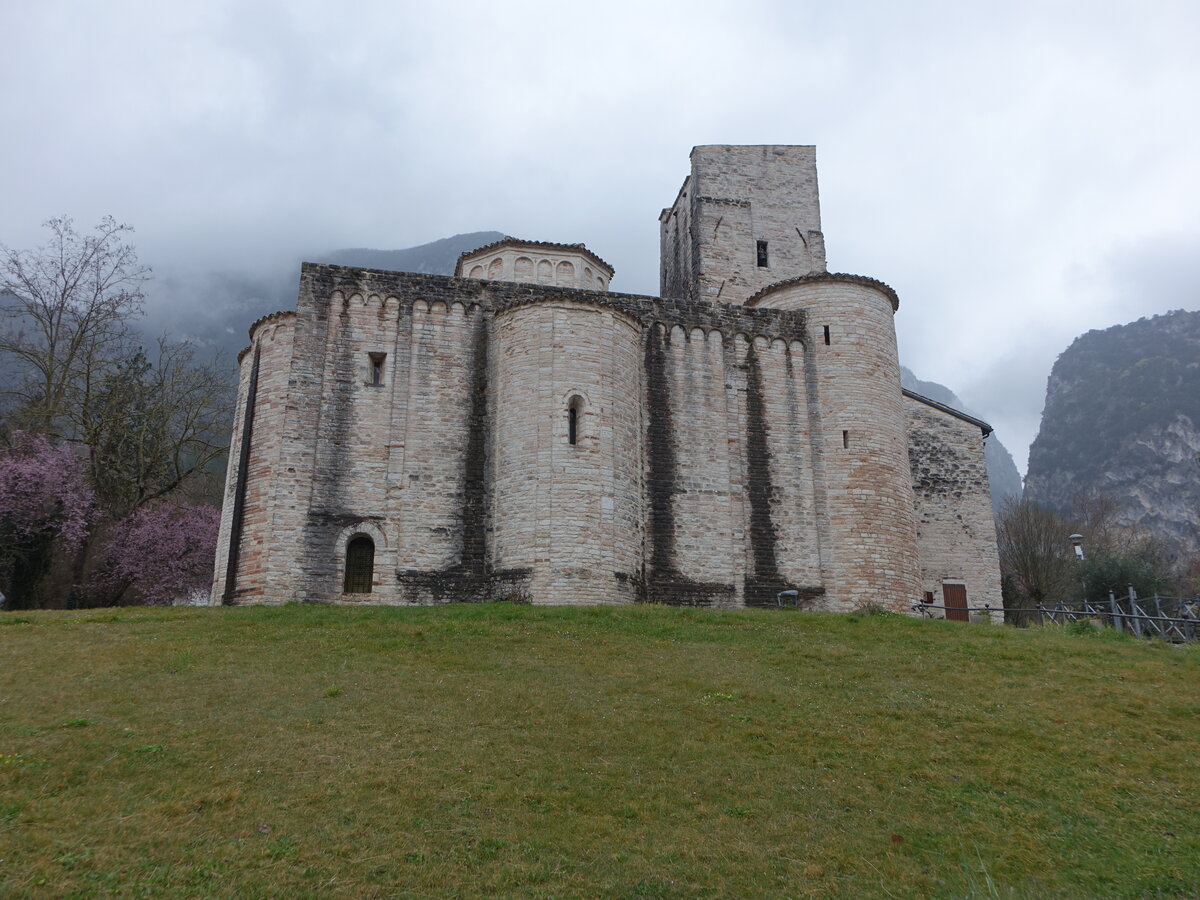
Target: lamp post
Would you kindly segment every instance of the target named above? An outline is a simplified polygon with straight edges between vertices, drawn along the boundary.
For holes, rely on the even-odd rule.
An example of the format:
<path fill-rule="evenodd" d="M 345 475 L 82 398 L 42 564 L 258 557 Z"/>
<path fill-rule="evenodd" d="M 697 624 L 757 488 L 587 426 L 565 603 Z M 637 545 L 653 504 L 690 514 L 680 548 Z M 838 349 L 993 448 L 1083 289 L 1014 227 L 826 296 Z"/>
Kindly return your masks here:
<path fill-rule="evenodd" d="M 1082 544 L 1083 540 L 1083 536 L 1077 533 L 1070 535 L 1069 539 L 1074 549 L 1076 557 L 1079 561 L 1083 561 L 1085 556 Z"/>

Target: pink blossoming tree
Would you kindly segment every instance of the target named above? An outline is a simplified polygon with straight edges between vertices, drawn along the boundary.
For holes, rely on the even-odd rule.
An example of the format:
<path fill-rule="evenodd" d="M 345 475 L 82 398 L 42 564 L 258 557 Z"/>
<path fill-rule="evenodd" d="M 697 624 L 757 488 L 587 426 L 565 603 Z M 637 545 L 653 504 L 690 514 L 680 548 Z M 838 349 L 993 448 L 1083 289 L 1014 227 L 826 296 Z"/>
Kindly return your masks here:
<path fill-rule="evenodd" d="M 37 585 L 49 565 L 54 544 L 68 550 L 83 543 L 89 535 L 96 507 L 94 493 L 85 479 L 85 465 L 69 447 L 53 445 L 41 434 L 16 433 L 11 447 L 0 449 L 0 588 L 6 594 L 9 608 L 27 608 L 37 604 Z"/>
<path fill-rule="evenodd" d="M 186 598 L 189 594 L 207 589 L 211 583 L 220 512 L 212 506 L 177 507 L 167 502 L 159 501 L 140 507 L 112 528 L 106 551 L 107 572 L 101 577 L 113 593 L 129 600 L 155 605 L 166 605 Z"/>

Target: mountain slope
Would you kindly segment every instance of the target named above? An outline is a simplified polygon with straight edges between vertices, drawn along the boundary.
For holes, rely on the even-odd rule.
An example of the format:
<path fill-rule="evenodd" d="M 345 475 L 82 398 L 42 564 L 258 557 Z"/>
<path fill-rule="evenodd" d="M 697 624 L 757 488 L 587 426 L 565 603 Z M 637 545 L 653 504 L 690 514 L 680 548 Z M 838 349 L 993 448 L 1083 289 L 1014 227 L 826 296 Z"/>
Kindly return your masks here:
<path fill-rule="evenodd" d="M 501 239 L 504 235 L 499 232 L 488 231 L 460 234 L 415 247 L 399 250 L 381 250 L 358 248 L 336 250 L 313 260 L 348 266 L 441 275 L 452 275 L 458 258 L 461 254 Z"/>
<path fill-rule="evenodd" d="M 1057 359 L 1048 382 L 1046 404 L 1038 435 L 1031 447 L 1025 496 L 1056 510 L 1065 510 L 1079 493 L 1099 492 L 1116 500 L 1120 524 L 1143 526 L 1183 553 L 1200 550 L 1200 366 L 1200 311 L 1177 311 L 1082 335 Z"/>
<path fill-rule="evenodd" d="M 152 298 L 142 330 L 151 344 L 157 335 L 167 331 L 176 340 L 188 340 L 205 352 L 232 360 L 247 343 L 247 327 L 260 316 L 282 309 L 295 309 L 299 264 L 298 260 L 261 275 L 216 271 L 188 278 L 176 276 L 161 279 L 151 287 Z M 340 249 L 306 257 L 315 262 L 432 274 L 452 275 L 459 254 L 503 238 L 502 232 L 487 231 L 461 234 L 402 250 Z"/>

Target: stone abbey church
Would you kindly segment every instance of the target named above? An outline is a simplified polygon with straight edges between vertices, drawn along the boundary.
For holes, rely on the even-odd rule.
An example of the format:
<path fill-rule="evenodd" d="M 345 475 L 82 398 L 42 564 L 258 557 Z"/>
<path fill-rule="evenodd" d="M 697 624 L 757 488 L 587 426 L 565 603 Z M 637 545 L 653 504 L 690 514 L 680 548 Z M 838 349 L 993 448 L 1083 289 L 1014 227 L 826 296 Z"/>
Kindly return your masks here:
<path fill-rule="evenodd" d="M 986 423 L 901 388 L 893 317 L 900 303 L 894 290 L 871 277 L 827 273 L 813 146 L 700 146 L 673 205 L 661 213 L 661 297 L 611 293 L 612 267 L 583 245 L 505 239 L 460 256 L 454 278 L 304 263 L 296 310 L 260 318 L 240 359 L 241 378 L 213 593 L 218 604 L 321 602 L 399 604 L 516 600 L 541 604 L 655 603 L 848 610 L 869 602 L 905 612 L 921 600 L 951 607 L 1000 603 L 999 566 L 983 451 Z"/>

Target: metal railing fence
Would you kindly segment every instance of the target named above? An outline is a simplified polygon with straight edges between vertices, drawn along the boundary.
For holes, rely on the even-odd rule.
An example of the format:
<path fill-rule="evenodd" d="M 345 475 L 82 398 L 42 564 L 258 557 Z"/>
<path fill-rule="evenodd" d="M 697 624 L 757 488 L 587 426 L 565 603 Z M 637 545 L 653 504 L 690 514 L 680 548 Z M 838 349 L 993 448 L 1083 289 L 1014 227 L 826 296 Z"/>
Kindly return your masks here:
<path fill-rule="evenodd" d="M 942 617 L 949 618 L 952 613 L 981 614 L 990 622 L 1002 616 L 1008 621 L 1023 619 L 1028 623 L 1067 625 L 1079 621 L 1090 621 L 1099 625 L 1127 632 L 1138 637 L 1157 637 L 1175 643 L 1200 641 L 1200 598 L 1180 598 L 1164 597 L 1138 598 L 1133 588 L 1129 587 L 1126 596 L 1118 598 L 1111 590 L 1107 601 L 1099 602 L 1085 600 L 1076 603 L 1038 604 L 1031 608 L 992 607 L 989 603 L 979 607 L 954 607 L 925 603 L 912 604 L 912 609 L 924 618 L 935 618 L 934 610 L 942 610 Z"/>

